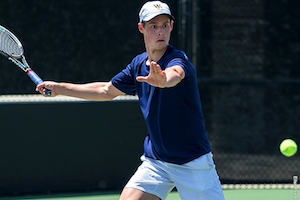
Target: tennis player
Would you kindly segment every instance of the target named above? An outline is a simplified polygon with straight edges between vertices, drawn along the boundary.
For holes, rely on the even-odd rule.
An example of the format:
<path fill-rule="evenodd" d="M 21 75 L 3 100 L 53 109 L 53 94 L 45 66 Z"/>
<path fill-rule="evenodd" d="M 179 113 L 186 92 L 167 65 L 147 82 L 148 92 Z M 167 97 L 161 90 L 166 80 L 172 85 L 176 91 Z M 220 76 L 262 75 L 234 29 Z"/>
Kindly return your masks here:
<path fill-rule="evenodd" d="M 148 128 L 148 132 L 144 141 L 144 153 L 141 157 L 142 163 L 125 187 L 119 200 L 164 200 L 175 186 L 182 200 L 224 200 L 222 188 L 217 174 L 212 156 L 212 151 L 205 128 L 200 99 L 198 92 L 196 76 L 194 67 L 184 52 L 175 48 L 169 44 L 170 37 L 174 22 L 174 18 L 171 13 L 168 5 L 159 1 L 149 1 L 144 4 L 139 13 L 138 30 L 143 34 L 146 51 L 135 57 L 129 65 L 108 82 L 98 82 L 83 84 L 61 83 L 47 81 L 37 86 L 36 90 L 45 95 L 45 88 L 52 90 L 52 96 L 64 95 L 99 101 L 110 100 L 120 95 L 138 95 L 141 109 Z"/>

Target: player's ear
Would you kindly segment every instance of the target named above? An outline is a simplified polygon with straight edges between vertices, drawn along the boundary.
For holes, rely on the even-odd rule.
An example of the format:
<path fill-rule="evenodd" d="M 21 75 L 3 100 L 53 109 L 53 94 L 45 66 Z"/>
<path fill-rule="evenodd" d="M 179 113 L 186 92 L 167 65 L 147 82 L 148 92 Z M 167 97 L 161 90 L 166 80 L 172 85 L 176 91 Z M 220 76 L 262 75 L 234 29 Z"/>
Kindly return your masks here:
<path fill-rule="evenodd" d="M 173 30 L 174 22 L 172 19 L 170 23 L 171 28 L 171 32 Z"/>
<path fill-rule="evenodd" d="M 138 30 L 142 33 L 144 33 L 144 28 L 142 23 L 138 23 Z"/>

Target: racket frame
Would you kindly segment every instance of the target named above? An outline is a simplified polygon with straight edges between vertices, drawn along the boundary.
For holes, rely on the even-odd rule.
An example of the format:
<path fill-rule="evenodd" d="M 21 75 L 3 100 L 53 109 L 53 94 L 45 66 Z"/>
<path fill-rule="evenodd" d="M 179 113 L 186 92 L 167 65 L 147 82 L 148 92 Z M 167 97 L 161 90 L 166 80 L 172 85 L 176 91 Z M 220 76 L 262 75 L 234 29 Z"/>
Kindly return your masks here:
<path fill-rule="evenodd" d="M 13 41 L 17 44 L 20 51 L 20 55 L 15 55 L 9 54 L 1 50 L 0 51 L 1 54 L 7 58 L 25 72 L 27 73 L 27 74 L 36 85 L 43 83 L 43 81 L 30 67 L 25 58 L 24 54 L 24 50 L 22 45 L 18 38 L 11 32 L 4 27 L 0 25 L 0 30 L 6 34 L 10 37 L 11 37 Z M 47 97 L 48 96 L 51 96 L 51 90 L 46 89 L 45 93 Z M 22 61 L 22 62 L 19 60 L 20 58 Z"/>

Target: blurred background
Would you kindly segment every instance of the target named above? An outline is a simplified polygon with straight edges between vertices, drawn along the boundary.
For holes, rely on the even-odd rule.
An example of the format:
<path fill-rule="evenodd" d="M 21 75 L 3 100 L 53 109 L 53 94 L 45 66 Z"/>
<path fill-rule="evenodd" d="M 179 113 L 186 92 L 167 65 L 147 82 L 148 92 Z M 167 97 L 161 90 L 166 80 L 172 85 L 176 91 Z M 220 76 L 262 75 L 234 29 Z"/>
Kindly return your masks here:
<path fill-rule="evenodd" d="M 230 0 L 167 0 L 176 19 L 171 41 L 172 45 L 185 51 L 197 70 L 199 91 L 202 101 L 207 130 L 213 149 L 218 171 L 222 184 L 247 183 L 291 183 L 293 175 L 299 175 L 300 164 L 299 153 L 289 159 L 279 153 L 279 143 L 286 138 L 291 138 L 300 144 L 300 86 L 300 3 L 296 0 L 254 0 L 250 1 Z M 74 192 L 106 190 L 111 191 L 119 191 L 139 164 L 138 156 L 142 153 L 142 142 L 146 129 L 136 101 L 70 103 L 66 102 L 0 103 L 1 145 L 1 159 L 4 164 L 0 165 L 0 195 L 15 195 L 31 193 Z M 44 80 L 83 83 L 95 81 L 108 81 L 131 62 L 134 57 L 144 51 L 143 37 L 137 29 L 138 12 L 145 1 L 139 0 L 117 0 L 113 1 L 101 0 L 42 0 L 8 0 L 0 2 L 0 24 L 15 33 L 23 44 L 28 63 Z M 27 76 L 19 69 L 2 57 L 0 61 L 0 96 L 11 95 L 35 94 L 35 86 Z M 36 120 L 37 115 L 42 121 L 28 129 L 27 120 Z M 101 145 L 90 145 L 92 141 L 102 141 Z M 43 123 L 52 124 L 55 118 L 56 129 Z M 121 170 L 119 160 L 120 156 L 124 166 Z M 22 122 L 15 121 L 22 116 Z"/>

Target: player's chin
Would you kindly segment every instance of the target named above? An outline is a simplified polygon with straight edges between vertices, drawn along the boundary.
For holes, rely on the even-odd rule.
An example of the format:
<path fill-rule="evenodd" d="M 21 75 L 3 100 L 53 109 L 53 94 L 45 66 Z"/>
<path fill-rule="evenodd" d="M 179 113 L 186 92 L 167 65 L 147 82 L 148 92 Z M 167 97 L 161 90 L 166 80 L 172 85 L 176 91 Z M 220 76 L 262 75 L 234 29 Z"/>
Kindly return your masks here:
<path fill-rule="evenodd" d="M 168 42 L 164 41 L 159 41 L 161 42 L 156 42 L 156 48 L 159 49 L 163 49 L 167 47 L 168 46 Z"/>

